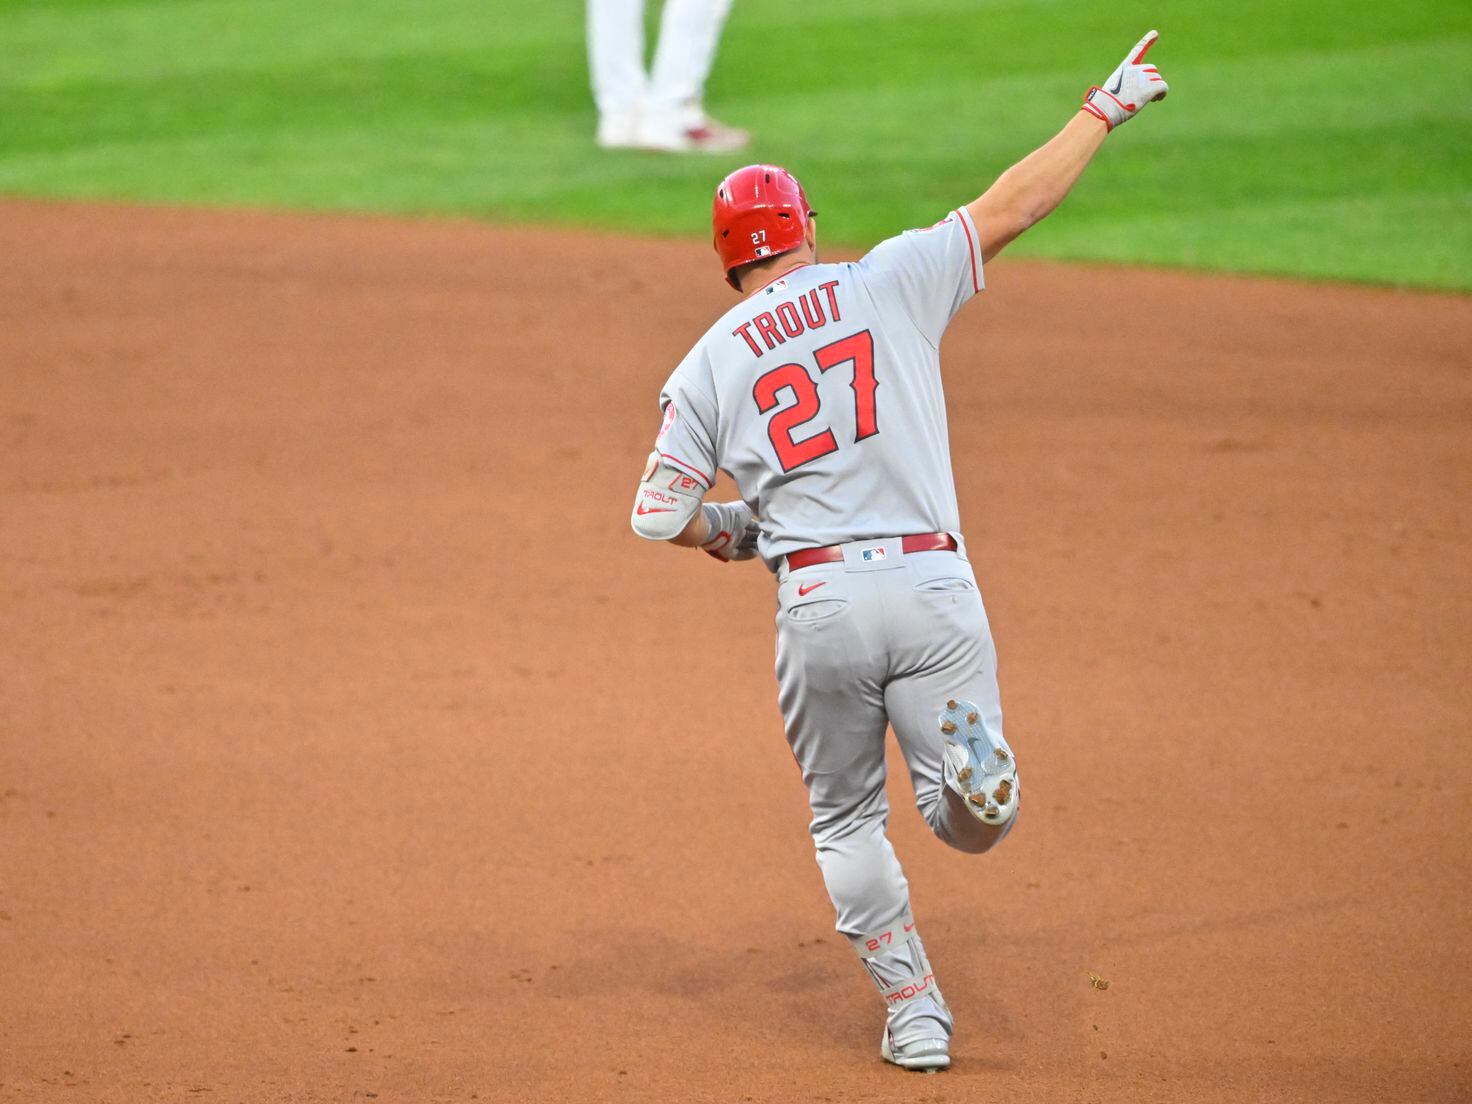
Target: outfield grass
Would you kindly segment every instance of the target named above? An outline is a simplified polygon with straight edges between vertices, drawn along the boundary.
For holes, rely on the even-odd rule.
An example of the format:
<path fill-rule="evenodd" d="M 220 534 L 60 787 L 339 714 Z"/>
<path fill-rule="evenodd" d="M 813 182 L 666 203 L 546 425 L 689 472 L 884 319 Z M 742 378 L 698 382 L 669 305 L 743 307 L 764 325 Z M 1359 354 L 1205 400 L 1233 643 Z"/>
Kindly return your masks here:
<path fill-rule="evenodd" d="M 744 159 L 789 163 L 808 184 L 828 241 L 862 246 L 965 200 L 1065 121 L 1085 85 L 1103 78 L 1142 30 L 1158 25 L 1163 39 L 1152 55 L 1172 83 L 1172 96 L 1115 136 L 1064 210 L 1013 248 L 1019 253 L 1472 289 L 1472 6 L 1464 0 L 1306 2 L 1241 0 L 1229 6 L 1186 0 L 1089 5 L 1038 0 L 737 0 L 708 91 L 713 112 L 758 134 L 751 156 L 682 158 L 595 150 L 580 0 L 0 0 L 0 193 L 218 204 L 441 213 L 704 236 L 714 181 Z"/>

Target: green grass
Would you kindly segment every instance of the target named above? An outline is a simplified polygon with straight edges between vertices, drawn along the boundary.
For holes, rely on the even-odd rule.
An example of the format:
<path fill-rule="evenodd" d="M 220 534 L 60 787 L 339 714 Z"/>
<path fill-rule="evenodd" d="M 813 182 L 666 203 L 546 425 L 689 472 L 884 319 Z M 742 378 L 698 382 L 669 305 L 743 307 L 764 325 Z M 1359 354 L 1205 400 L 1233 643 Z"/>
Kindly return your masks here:
<path fill-rule="evenodd" d="M 456 214 L 704 237 L 714 181 L 745 159 L 790 164 L 806 181 L 828 241 L 860 247 L 968 199 L 1067 120 L 1084 86 L 1103 78 L 1144 28 L 1162 29 L 1154 57 L 1172 84 L 1171 97 L 1116 134 L 1063 210 L 1012 248 L 1020 253 L 1472 290 L 1472 5 L 1456 0 L 1387 5 L 1376 0 L 1242 0 L 1230 6 L 1183 0 L 1093 6 L 1042 0 L 742 0 L 734 6 L 707 95 L 713 114 L 753 128 L 759 139 L 748 157 L 677 157 L 596 151 L 579 0 L 0 0 L 0 193 L 195 203 Z"/>

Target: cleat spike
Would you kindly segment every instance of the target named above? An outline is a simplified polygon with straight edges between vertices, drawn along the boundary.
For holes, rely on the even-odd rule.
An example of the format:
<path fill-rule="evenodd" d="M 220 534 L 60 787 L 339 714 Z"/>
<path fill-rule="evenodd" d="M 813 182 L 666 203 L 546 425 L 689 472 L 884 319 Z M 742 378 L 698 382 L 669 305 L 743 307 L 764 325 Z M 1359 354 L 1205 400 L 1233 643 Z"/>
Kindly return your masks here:
<path fill-rule="evenodd" d="M 947 735 L 953 735 L 957 730 L 957 726 L 952 722 L 946 721 L 941 724 L 941 731 Z"/>
<path fill-rule="evenodd" d="M 968 724 L 973 724 L 977 723 L 979 714 L 976 711 L 968 712 L 967 718 Z"/>

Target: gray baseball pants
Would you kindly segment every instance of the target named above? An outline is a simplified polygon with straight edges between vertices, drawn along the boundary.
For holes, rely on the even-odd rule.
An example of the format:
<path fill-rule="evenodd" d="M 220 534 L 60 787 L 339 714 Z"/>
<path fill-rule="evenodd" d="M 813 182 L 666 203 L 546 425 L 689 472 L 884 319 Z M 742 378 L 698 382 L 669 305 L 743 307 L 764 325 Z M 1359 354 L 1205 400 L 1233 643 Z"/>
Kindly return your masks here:
<path fill-rule="evenodd" d="M 908 885 L 885 832 L 888 816 L 884 743 L 886 725 L 892 725 L 911 776 L 918 809 L 940 840 L 961 851 L 976 853 L 990 849 L 1006 835 L 1017 816 L 999 830 L 969 814 L 961 797 L 945 783 L 938 715 L 949 699 L 969 699 L 978 705 L 989 734 L 1000 740 L 1002 721 L 993 641 L 979 590 L 964 551 L 903 554 L 896 539 L 843 545 L 845 561 L 779 571 L 776 673 L 788 740 L 808 791 L 818 863 L 837 913 L 837 931 L 853 939 L 881 930 L 909 912 Z"/>

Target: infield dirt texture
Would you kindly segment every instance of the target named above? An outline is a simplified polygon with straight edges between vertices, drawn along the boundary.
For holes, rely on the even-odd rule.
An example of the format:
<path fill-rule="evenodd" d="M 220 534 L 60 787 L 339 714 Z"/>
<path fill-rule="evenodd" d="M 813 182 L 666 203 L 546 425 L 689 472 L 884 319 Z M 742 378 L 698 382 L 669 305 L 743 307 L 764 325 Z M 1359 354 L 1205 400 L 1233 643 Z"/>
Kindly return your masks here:
<path fill-rule="evenodd" d="M 1002 260 L 945 340 L 947 391 L 963 518 L 1001 652 L 1004 703 L 1028 794 L 1017 832 L 992 856 L 959 856 L 929 837 L 896 775 L 892 827 L 930 949 L 959 1022 L 951 1072 L 926 1078 L 879 1061 L 880 1004 L 832 921 L 805 830 L 808 812 L 773 700 L 770 577 L 636 540 L 626 518 L 667 370 L 729 299 L 707 246 L 375 218 L 226 214 L 10 201 L 0 206 L 0 1101 L 1008 1102 L 1460 1101 L 1468 1098 L 1472 587 L 1472 381 L 1469 298 Z"/>

